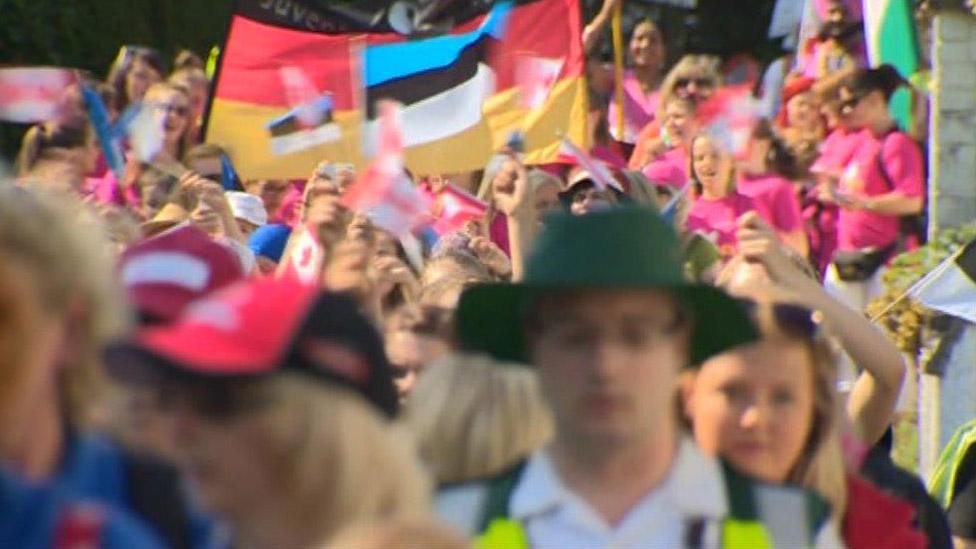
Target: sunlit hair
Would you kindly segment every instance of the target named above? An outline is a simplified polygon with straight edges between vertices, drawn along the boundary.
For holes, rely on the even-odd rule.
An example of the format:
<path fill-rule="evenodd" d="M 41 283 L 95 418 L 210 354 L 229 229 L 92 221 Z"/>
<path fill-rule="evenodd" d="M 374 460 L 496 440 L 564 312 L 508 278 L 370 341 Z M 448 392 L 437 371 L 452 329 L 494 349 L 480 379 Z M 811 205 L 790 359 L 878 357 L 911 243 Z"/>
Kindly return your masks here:
<path fill-rule="evenodd" d="M 149 104 L 162 95 L 168 92 L 175 92 L 183 96 L 186 101 L 187 113 L 189 113 L 191 100 L 189 91 L 185 86 L 169 82 L 160 82 L 150 86 L 145 93 L 144 101 Z M 178 147 L 176 153 L 176 159 L 178 160 L 183 157 L 192 145 L 193 135 L 193 126 L 191 118 L 189 114 L 185 118 L 185 127 L 178 141 Z"/>
<path fill-rule="evenodd" d="M 553 429 L 551 415 L 542 398 L 535 371 L 522 366 L 500 363 L 481 355 L 453 354 L 430 365 L 419 378 L 406 404 L 405 413 L 406 424 L 416 437 L 421 455 L 435 480 L 440 484 L 468 481 L 501 473 L 544 445 L 552 436 Z"/>
<path fill-rule="evenodd" d="M 755 318 L 763 338 L 770 341 L 781 341 L 787 343 L 801 343 L 805 347 L 810 365 L 813 369 L 813 415 L 810 431 L 802 453 L 788 475 L 788 481 L 814 490 L 830 502 L 835 517 L 844 516 L 847 500 L 847 490 L 846 475 L 840 437 L 840 405 L 836 388 L 837 374 L 837 356 L 825 335 L 810 337 L 794 333 L 778 324 L 769 301 L 760 301 Z"/>
<path fill-rule="evenodd" d="M 392 426 L 358 394 L 332 384 L 309 380 L 306 374 L 280 374 L 261 384 L 258 390 L 266 395 L 270 404 L 260 415 L 266 442 L 259 451 L 265 452 L 276 470 L 267 471 L 268 478 L 276 478 L 289 508 L 281 510 L 284 516 L 292 517 L 318 539 L 326 540 L 343 528 L 361 521 L 385 521 L 408 517 L 424 516 L 430 505 L 430 487 L 412 450 L 407 433 Z M 247 533 L 247 510 L 242 510 L 243 515 L 231 518 L 236 531 Z"/>
<path fill-rule="evenodd" d="M 702 139 L 708 139 L 712 144 L 722 155 L 731 156 L 731 154 L 723 148 L 721 144 L 714 138 L 706 132 L 701 132 L 694 136 L 691 140 L 688 146 L 688 173 L 692 188 L 697 196 L 701 195 L 703 191 L 703 186 L 699 178 L 694 166 L 695 161 L 694 146 L 696 142 Z M 726 194 L 731 194 L 736 188 L 736 179 L 734 165 L 729 171 L 726 190 Z"/>
<path fill-rule="evenodd" d="M 101 349 L 104 344 L 121 335 L 127 324 L 127 317 L 118 297 L 121 293 L 112 270 L 111 247 L 101 220 L 88 207 L 69 194 L 34 188 L 26 189 L 0 181 L 0 263 L 23 273 L 30 282 L 31 296 L 49 314 L 64 319 L 72 336 L 72 352 L 58 370 L 64 416 L 76 427 L 88 426 L 105 387 L 101 366 Z"/>
<path fill-rule="evenodd" d="M 671 69 L 665 77 L 660 88 L 661 97 L 658 118 L 663 120 L 664 108 L 672 96 L 677 95 L 676 91 L 678 79 L 691 77 L 703 77 L 712 81 L 716 89 L 722 86 L 723 82 L 720 69 L 720 60 L 715 56 L 699 54 L 685 54 Z"/>
<path fill-rule="evenodd" d="M 379 521 L 362 523 L 344 530 L 330 541 L 327 547 L 331 549 L 353 548 L 358 549 L 473 549 L 473 545 L 452 529 L 432 519 L 413 519 L 409 520 Z"/>

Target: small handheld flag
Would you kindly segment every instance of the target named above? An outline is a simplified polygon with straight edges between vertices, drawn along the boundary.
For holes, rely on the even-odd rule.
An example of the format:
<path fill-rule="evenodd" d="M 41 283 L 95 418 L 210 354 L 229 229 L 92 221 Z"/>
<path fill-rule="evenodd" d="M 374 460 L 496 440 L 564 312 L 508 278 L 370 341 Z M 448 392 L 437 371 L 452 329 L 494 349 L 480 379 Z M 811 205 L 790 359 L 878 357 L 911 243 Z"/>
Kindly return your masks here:
<path fill-rule="evenodd" d="M 561 152 L 573 158 L 577 164 L 588 172 L 599 189 L 604 190 L 608 187 L 622 191 L 620 184 L 616 181 L 605 164 L 592 158 L 568 139 L 564 137 L 561 143 Z"/>
<path fill-rule="evenodd" d="M 48 67 L 0 68 L 0 120 L 19 123 L 33 123 L 49 121 L 57 118 L 65 88 L 76 81 L 75 73 L 69 69 Z"/>
<path fill-rule="evenodd" d="M 906 293 L 927 307 L 965 320 L 976 325 L 976 240 L 974 240 L 941 263 L 909 289 Z"/>
<path fill-rule="evenodd" d="M 82 92 L 87 108 L 90 119 L 94 127 L 101 149 L 106 161 L 117 181 L 122 181 L 124 173 L 124 160 L 119 138 L 112 131 L 107 110 L 99 94 L 90 86 L 86 84 L 82 86 Z"/>

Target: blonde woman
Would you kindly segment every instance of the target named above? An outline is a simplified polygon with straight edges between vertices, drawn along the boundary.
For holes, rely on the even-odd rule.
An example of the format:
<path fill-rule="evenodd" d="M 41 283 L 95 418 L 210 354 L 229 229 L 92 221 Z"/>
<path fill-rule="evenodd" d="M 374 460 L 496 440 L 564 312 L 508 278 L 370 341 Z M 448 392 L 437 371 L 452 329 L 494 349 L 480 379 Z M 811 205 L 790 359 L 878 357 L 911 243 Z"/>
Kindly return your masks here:
<path fill-rule="evenodd" d="M 2 308 L 6 322 L 0 326 L 4 372 L 25 372 L 18 384 L 18 393 L 27 397 L 15 421 L 4 424 L 0 434 L 0 459 L 5 469 L 33 483 L 55 483 L 68 494 L 135 512 L 172 547 L 195 547 L 185 505 L 174 471 L 153 461 L 136 456 L 93 430 L 107 425 L 107 398 L 112 396 L 102 372 L 101 346 L 122 334 L 128 323 L 113 272 L 112 246 L 98 217 L 69 193 L 54 193 L 37 188 L 25 189 L 0 182 L 0 261 L 9 273 L 4 284 L 16 288 L 20 305 Z M 154 512 L 162 500 L 172 507 L 171 522 L 160 522 Z M 152 489 L 152 499 L 139 497 Z"/>
<path fill-rule="evenodd" d="M 205 508 L 228 522 L 237 548 L 302 548 L 322 545 L 342 529 L 358 522 L 424 516 L 429 510 L 429 489 L 410 448 L 387 420 L 397 411 L 397 399 L 380 337 L 349 296 L 326 294 L 291 279 L 243 281 L 195 304 L 181 320 L 172 325 L 141 330 L 134 338 L 109 350 L 111 372 L 127 383 L 152 382 L 177 426 L 175 434 L 182 465 Z"/>
<path fill-rule="evenodd" d="M 406 405 L 405 423 L 417 438 L 420 454 L 438 484 L 456 483 L 489 477 L 503 472 L 543 446 L 552 436 L 552 422 L 550 414 L 540 397 L 536 372 L 523 366 L 497 362 L 483 355 L 452 354 L 430 365 L 418 381 Z"/>

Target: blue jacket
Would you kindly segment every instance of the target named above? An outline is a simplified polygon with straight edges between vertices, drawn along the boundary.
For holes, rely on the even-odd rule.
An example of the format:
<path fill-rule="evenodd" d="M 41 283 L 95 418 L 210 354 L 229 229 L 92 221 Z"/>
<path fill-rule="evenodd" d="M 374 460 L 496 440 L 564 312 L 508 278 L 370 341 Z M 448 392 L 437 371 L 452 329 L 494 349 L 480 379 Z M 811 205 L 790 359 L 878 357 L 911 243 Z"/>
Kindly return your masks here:
<path fill-rule="evenodd" d="M 22 481 L 7 471 L 0 470 L 0 547 L 15 547 L 19 549 L 60 549 L 57 534 L 82 508 L 90 513 L 93 509 L 99 518 L 93 530 L 95 546 L 104 549 L 162 549 L 163 545 L 141 522 L 118 510 L 107 506 L 91 504 L 70 496 L 62 490 L 54 486 L 33 486 Z"/>

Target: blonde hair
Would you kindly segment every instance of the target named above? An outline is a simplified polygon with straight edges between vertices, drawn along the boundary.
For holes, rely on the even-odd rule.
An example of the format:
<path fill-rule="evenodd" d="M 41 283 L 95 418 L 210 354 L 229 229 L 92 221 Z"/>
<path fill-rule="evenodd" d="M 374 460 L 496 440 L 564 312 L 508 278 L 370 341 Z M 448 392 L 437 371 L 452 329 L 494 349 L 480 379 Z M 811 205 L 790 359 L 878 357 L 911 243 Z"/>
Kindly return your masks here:
<path fill-rule="evenodd" d="M 69 332 L 76 336 L 68 364 L 59 369 L 61 390 L 66 415 L 72 424 L 83 427 L 90 423 L 93 406 L 98 403 L 105 386 L 101 369 L 101 347 L 124 332 L 128 319 L 120 302 L 121 293 L 115 281 L 108 237 L 99 218 L 77 199 L 68 194 L 35 188 L 27 189 L 0 183 L 0 252 L 4 263 L 15 265 L 28 275 L 36 292 L 33 297 L 49 312 L 71 321 Z"/>
<path fill-rule="evenodd" d="M 837 357 L 829 341 L 822 335 L 812 339 L 788 333 L 779 324 L 769 306 L 759 306 L 757 322 L 764 339 L 792 343 L 798 342 L 804 345 L 812 368 L 814 396 L 813 403 L 813 416 L 809 435 L 799 459 L 788 475 L 787 481 L 813 490 L 829 501 L 835 517 L 843 517 L 846 509 L 847 495 L 846 469 L 840 439 L 840 405 L 838 401 L 836 388 L 837 372 Z"/>
<path fill-rule="evenodd" d="M 674 65 L 665 77 L 660 87 L 661 96 L 657 116 L 659 120 L 664 120 L 664 110 L 676 93 L 676 85 L 678 80 L 692 75 L 705 77 L 714 80 L 716 90 L 723 85 L 720 69 L 720 60 L 716 56 L 700 54 L 686 54 Z"/>
<path fill-rule="evenodd" d="M 360 521 L 384 520 L 423 515 L 430 506 L 430 487 L 408 443 L 409 439 L 389 425 L 362 397 L 348 390 L 332 384 L 309 380 L 306 373 L 281 374 L 261 387 L 261 391 L 268 391 L 272 405 L 263 413 L 267 436 L 266 448 L 278 470 L 268 472 L 271 477 L 280 479 L 280 486 L 290 507 L 281 511 L 317 534 L 317 540 L 324 541 L 343 528 Z"/>
<path fill-rule="evenodd" d="M 427 519 L 413 519 L 363 523 L 347 529 L 331 540 L 325 547 L 329 549 L 386 549 L 390 548 L 403 549 L 473 549 L 472 545 L 457 532 L 435 521 Z"/>
<path fill-rule="evenodd" d="M 421 456 L 438 483 L 462 482 L 498 474 L 541 447 L 551 438 L 553 430 L 551 415 L 540 395 L 536 372 L 523 366 L 499 363 L 485 356 L 455 354 L 436 362 L 428 367 L 420 377 L 406 404 L 404 420 L 417 439 Z"/>
<path fill-rule="evenodd" d="M 176 160 L 181 160 L 193 143 L 193 125 L 191 115 L 189 111 L 191 98 L 189 89 L 183 85 L 169 81 L 163 81 L 151 85 L 147 90 L 144 97 L 145 103 L 150 101 L 156 96 L 168 92 L 175 92 L 183 95 L 187 102 L 187 114 L 185 117 L 185 127 L 178 143 L 178 149 L 175 156 Z"/>

